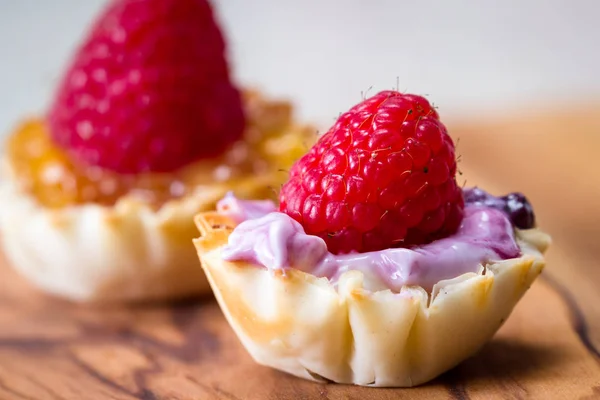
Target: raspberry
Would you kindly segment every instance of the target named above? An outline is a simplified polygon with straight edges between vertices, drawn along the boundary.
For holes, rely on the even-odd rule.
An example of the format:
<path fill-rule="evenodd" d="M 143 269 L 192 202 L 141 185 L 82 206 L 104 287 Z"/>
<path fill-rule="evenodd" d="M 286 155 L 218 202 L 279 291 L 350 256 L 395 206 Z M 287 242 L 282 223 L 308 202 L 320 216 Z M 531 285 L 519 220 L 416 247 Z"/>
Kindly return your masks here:
<path fill-rule="evenodd" d="M 292 167 L 289 180 L 282 188 L 280 195 L 280 209 L 303 225 L 306 233 L 323 237 L 331 253 L 365 252 L 424 243 L 454 233 L 462 220 L 464 204 L 462 192 L 455 179 L 456 167 L 454 145 L 436 112 L 424 97 L 391 91 L 384 91 L 360 103 L 341 116 L 330 130 Z"/>
<path fill-rule="evenodd" d="M 157 172 L 169 172 L 198 159 L 219 155 L 231 144 L 242 136 L 244 128 L 244 116 L 239 91 L 230 83 L 224 40 L 206 0 L 113 0 L 99 18 L 76 55 L 60 86 L 54 103 L 49 113 L 49 124 L 54 141 L 69 151 L 73 158 L 84 163 L 124 173 Z"/>

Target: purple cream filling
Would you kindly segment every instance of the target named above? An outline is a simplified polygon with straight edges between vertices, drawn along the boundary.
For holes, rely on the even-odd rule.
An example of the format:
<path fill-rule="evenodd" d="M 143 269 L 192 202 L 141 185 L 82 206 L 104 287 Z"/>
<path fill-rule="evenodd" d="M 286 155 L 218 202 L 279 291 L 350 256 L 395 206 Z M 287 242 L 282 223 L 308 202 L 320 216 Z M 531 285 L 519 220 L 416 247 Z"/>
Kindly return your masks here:
<path fill-rule="evenodd" d="M 318 277 L 326 277 L 335 284 L 343 273 L 350 270 L 361 270 L 365 277 L 365 288 L 372 290 L 390 289 L 397 292 L 405 285 L 418 285 L 429 291 L 440 280 L 449 279 L 471 272 L 477 272 L 482 265 L 519 256 L 520 250 L 515 240 L 513 225 L 505 213 L 495 208 L 466 204 L 463 222 L 457 232 L 451 236 L 423 245 L 410 248 L 392 248 L 373 252 L 337 255 L 328 252 L 325 242 L 317 236 L 307 235 L 301 225 L 287 215 L 276 211 L 275 203 L 268 201 L 242 201 L 229 194 L 217 206 L 218 211 L 227 214 L 239 223 L 230 235 L 228 243 L 222 250 L 222 258 L 229 261 L 246 261 L 271 270 L 284 270 L 292 267 L 312 274 Z"/>

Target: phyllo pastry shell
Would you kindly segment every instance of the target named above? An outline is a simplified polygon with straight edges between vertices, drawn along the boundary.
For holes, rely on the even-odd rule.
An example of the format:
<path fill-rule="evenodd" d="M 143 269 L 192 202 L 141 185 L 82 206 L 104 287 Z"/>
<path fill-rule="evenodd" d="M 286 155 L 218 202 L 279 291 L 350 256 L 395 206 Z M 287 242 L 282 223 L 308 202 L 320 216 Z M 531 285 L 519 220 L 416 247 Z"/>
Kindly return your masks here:
<path fill-rule="evenodd" d="M 521 257 L 481 266 L 478 273 L 466 273 L 455 278 L 438 282 L 430 293 L 417 286 L 405 286 L 398 294 L 389 290 L 371 291 L 364 288 L 364 277 L 361 271 L 346 271 L 335 286 L 326 278 L 320 278 L 293 268 L 274 271 L 241 261 L 231 262 L 222 260 L 221 251 L 236 223 L 222 214 L 213 212 L 199 214 L 195 220 L 202 236 L 194 241 L 204 270 L 222 310 L 241 342 L 256 362 L 309 380 L 382 387 L 404 387 L 418 385 L 430 380 L 474 354 L 499 329 L 509 316 L 513 308 L 545 266 L 543 254 L 549 244 L 550 238 L 538 229 L 516 230 L 516 238 L 521 251 Z"/>

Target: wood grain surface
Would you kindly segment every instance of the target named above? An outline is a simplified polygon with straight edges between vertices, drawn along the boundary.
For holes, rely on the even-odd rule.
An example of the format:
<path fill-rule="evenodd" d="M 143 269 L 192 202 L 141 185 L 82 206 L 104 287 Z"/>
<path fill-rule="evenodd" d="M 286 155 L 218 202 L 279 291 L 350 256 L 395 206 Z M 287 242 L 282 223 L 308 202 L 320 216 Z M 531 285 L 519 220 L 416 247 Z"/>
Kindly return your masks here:
<path fill-rule="evenodd" d="M 552 234 L 555 242 L 549 253 L 547 270 L 526 295 L 496 337 L 475 356 L 429 384 L 412 389 L 377 389 L 311 383 L 256 365 L 244 351 L 211 298 L 199 299 L 177 304 L 102 308 L 71 304 L 39 294 L 7 267 L 4 261 L 0 262 L 0 399 L 48 400 L 79 399 L 393 399 L 425 398 L 430 399 L 600 399 L 600 246 L 596 243 L 600 235 L 600 156 L 600 106 L 555 109 L 547 113 L 513 115 L 494 121 L 449 124 L 453 137 L 460 137 L 461 168 L 468 185 L 476 184 L 496 193 L 518 190 L 525 192 L 535 205 L 540 225 Z"/>

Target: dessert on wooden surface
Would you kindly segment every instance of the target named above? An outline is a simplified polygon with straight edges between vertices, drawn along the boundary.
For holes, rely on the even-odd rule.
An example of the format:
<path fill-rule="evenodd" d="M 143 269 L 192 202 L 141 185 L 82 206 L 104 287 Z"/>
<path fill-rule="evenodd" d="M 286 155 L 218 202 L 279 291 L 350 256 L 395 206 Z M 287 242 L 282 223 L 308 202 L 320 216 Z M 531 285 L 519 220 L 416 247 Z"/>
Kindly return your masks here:
<path fill-rule="evenodd" d="M 344 114 L 291 169 L 289 178 L 280 191 L 279 202 L 241 200 L 230 194 L 218 203 L 216 211 L 200 213 L 195 220 L 202 236 L 195 241 L 202 265 L 226 318 L 252 357 L 259 363 L 311 380 L 374 386 L 414 386 L 430 380 L 472 355 L 497 331 L 546 264 L 543 255 L 551 239 L 536 227 L 533 209 L 525 197 L 517 192 L 498 198 L 476 188 L 463 189 L 457 184 L 455 146 L 435 110 L 423 97 L 386 90 L 358 104 Z"/>
<path fill-rule="evenodd" d="M 197 266 L 197 258 L 191 241 L 196 233 L 192 217 L 200 211 L 213 209 L 217 200 L 232 190 L 240 197 L 269 198 L 286 177 L 279 170 L 289 168 L 311 141 L 312 129 L 294 122 L 290 103 L 267 99 L 258 92 L 238 89 L 230 77 L 224 39 L 207 0 L 115 0 L 108 3 L 79 48 L 62 79 L 47 114 L 26 120 L 9 136 L 4 159 L 4 180 L 0 191 L 2 242 L 12 265 L 36 285 L 49 292 L 80 301 L 155 300 L 195 295 L 210 291 L 203 272 Z"/>

